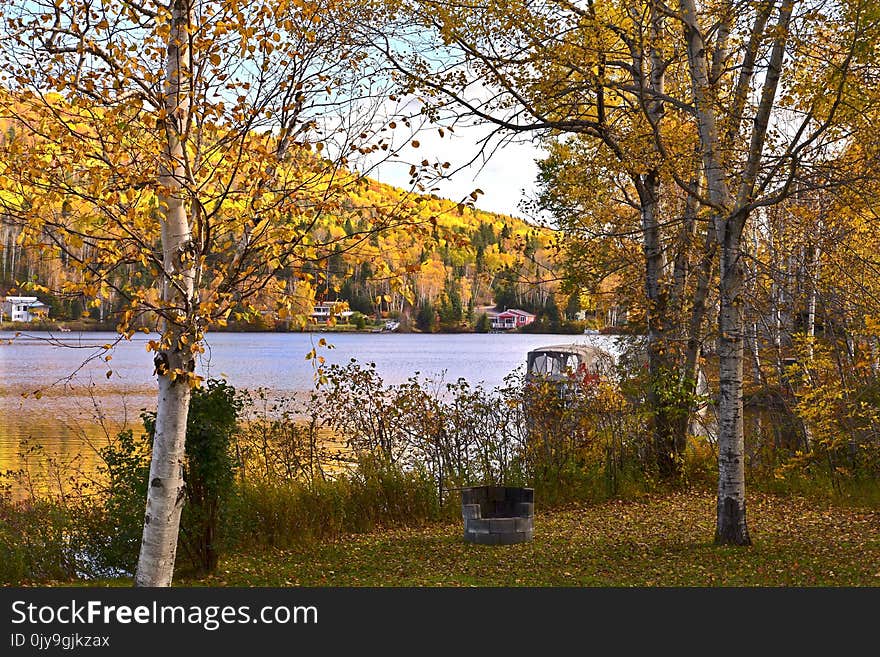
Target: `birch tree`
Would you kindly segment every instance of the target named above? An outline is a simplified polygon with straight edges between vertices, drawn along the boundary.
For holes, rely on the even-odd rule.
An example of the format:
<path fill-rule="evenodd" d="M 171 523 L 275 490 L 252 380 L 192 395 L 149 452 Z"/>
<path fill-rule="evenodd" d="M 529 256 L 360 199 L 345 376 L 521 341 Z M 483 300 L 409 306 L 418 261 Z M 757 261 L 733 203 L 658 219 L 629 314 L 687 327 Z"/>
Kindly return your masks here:
<path fill-rule="evenodd" d="M 701 200 L 711 211 L 720 256 L 718 341 L 719 363 L 719 477 L 715 542 L 743 545 L 751 543 L 746 520 L 742 389 L 744 342 L 747 338 L 744 321 L 744 230 L 756 209 L 777 204 L 808 180 L 828 188 L 841 183 L 840 176 L 829 167 L 829 154 L 852 139 L 865 126 L 845 108 L 859 92 L 854 75 L 854 63 L 864 56 L 860 44 L 877 26 L 876 11 L 864 2 L 810 2 L 794 0 L 762 2 L 747 11 L 735 3 L 722 3 L 720 7 L 700 6 L 693 0 L 680 0 L 677 13 L 666 7 L 666 13 L 682 23 L 689 67 L 693 102 L 706 181 L 705 195 Z M 798 58 L 810 63 L 800 69 Z M 717 74 L 713 73 L 713 63 L 718 63 Z"/>
<path fill-rule="evenodd" d="M 172 582 L 183 493 L 182 468 L 190 388 L 200 383 L 195 364 L 207 330 L 225 323 L 232 312 L 255 313 L 254 297 L 271 288 L 280 318 L 300 315 L 311 303 L 315 281 L 305 266 L 328 257 L 394 220 L 380 211 L 366 232 L 339 237 L 324 228 L 341 210 L 346 188 L 359 180 L 357 157 L 381 149 L 382 78 L 351 42 L 350 26 L 360 12 L 358 4 L 273 1 L 172 0 L 152 2 L 129 0 L 30 0 L 2 5 L 0 16 L 5 32 L 0 48 L 3 116 L 16 124 L 19 138 L 4 144 L 4 210 L 25 231 L 28 243 L 51 255 L 65 255 L 79 272 L 60 284 L 61 292 L 105 297 L 111 290 L 126 302 L 117 327 L 122 340 L 141 328 L 159 335 L 150 342 L 158 385 L 157 411 L 143 537 L 135 580 L 137 586 L 169 586 Z"/>

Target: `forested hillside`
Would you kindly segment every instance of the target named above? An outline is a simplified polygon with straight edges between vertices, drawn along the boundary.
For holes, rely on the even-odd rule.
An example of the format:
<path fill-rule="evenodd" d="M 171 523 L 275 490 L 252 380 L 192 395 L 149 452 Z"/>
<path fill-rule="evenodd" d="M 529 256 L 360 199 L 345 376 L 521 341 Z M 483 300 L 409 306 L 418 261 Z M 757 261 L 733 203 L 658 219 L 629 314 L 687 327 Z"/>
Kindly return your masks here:
<path fill-rule="evenodd" d="M 347 171 L 344 181 L 334 183 L 332 202 L 323 204 L 301 239 L 312 248 L 294 266 L 282 267 L 219 323 L 242 328 L 293 329 L 305 327 L 313 301 L 346 302 L 351 310 L 377 319 L 391 317 L 401 319 L 407 328 L 425 331 L 471 329 L 479 319 L 481 306 L 519 307 L 557 319 L 566 299 L 555 297 L 559 294 L 554 231 L 513 217 L 478 210 L 472 206 L 478 192 L 461 204 L 426 193 L 409 192 Z M 90 265 L 100 261 L 104 245 L 73 225 L 81 222 L 100 221 L 78 187 L 72 185 L 55 209 L 56 216 L 43 227 L 43 240 L 25 239 L 14 209 L 41 193 L 14 174 L 10 166 L 0 179 L 6 210 L 0 217 L 0 294 L 31 292 L 51 306 L 50 317 L 60 321 L 88 318 L 113 327 L 115 315 L 128 306 L 130 293 L 151 277 L 150 264 L 138 256 L 114 263 L 114 272 L 95 285 L 84 285 Z M 13 152 L 23 150 L 18 123 L 35 111 L 18 105 L 3 112 L 1 144 Z M 121 199 L 134 213 L 156 203 L 149 195 L 131 192 Z M 328 182 L 308 183 L 303 205 L 332 187 Z M 294 295 L 292 307 L 279 309 L 275 291 L 281 288 Z M 302 166 L 304 181 L 321 167 Z M 145 314 L 137 324 L 148 327 L 153 318 Z M 315 155 L 303 153 L 304 162 L 319 162 Z M 277 218 L 280 223 L 290 221 L 290 216 Z M 64 240 L 64 248 L 57 248 L 56 240 Z"/>

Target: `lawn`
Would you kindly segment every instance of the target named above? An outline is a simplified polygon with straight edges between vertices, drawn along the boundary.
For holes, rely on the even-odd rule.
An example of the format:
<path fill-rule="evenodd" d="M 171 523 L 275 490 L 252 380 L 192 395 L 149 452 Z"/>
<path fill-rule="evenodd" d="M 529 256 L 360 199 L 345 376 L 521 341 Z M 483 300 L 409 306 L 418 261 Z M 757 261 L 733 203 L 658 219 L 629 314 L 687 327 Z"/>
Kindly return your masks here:
<path fill-rule="evenodd" d="M 747 516 L 754 545 L 744 548 L 713 546 L 714 496 L 706 493 L 680 493 L 634 501 L 614 501 L 592 506 L 572 507 L 536 514 L 534 542 L 508 546 L 487 546 L 464 543 L 461 522 L 435 524 L 418 528 L 396 528 L 293 549 L 231 555 L 223 559 L 216 575 L 200 578 L 177 576 L 177 586 L 570 586 L 592 587 L 625 586 L 818 586 L 823 587 L 880 586 L 880 510 L 831 507 L 798 497 L 779 497 L 752 492 Z"/>

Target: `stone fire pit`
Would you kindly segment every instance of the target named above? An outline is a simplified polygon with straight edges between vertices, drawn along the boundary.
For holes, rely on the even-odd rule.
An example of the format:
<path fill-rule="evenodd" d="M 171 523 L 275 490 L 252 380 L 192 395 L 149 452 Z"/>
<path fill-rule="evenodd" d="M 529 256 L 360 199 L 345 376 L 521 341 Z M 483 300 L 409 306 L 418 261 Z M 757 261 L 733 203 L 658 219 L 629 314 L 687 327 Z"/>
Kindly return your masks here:
<path fill-rule="evenodd" d="M 533 539 L 534 491 L 530 488 L 495 486 L 476 486 L 462 489 L 462 515 L 464 522 L 464 539 L 469 542 L 481 544 L 511 544 L 529 541 Z"/>

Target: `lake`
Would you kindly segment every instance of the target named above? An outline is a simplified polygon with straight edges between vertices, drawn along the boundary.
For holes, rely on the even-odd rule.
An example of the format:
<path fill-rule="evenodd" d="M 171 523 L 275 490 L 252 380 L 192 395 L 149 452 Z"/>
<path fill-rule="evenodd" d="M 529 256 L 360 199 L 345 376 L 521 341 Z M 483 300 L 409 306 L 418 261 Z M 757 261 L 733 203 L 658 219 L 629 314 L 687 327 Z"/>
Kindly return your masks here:
<path fill-rule="evenodd" d="M 19 447 L 23 439 L 42 446 L 46 454 L 67 461 L 106 442 L 102 421 L 110 434 L 126 423 L 138 429 L 140 409 L 156 410 L 156 382 L 153 374 L 152 353 L 146 351 L 147 341 L 156 337 L 141 333 L 105 352 L 103 345 L 115 343 L 116 333 L 21 333 L 0 332 L 0 470 L 20 466 Z M 578 342 L 613 346 L 614 336 L 531 334 L 435 334 L 359 333 L 209 333 L 205 352 L 197 363 L 197 373 L 206 378 L 224 378 L 238 390 L 264 388 L 277 395 L 304 394 L 315 387 L 315 364 L 305 357 L 313 348 L 330 363 L 347 364 L 353 357 L 362 363 L 373 362 L 386 384 L 399 384 L 418 372 L 420 376 L 453 381 L 461 377 L 490 388 L 499 385 L 507 375 L 525 364 L 527 351 L 540 346 Z M 318 346 L 323 337 L 332 348 Z"/>

